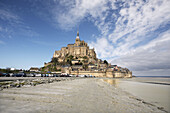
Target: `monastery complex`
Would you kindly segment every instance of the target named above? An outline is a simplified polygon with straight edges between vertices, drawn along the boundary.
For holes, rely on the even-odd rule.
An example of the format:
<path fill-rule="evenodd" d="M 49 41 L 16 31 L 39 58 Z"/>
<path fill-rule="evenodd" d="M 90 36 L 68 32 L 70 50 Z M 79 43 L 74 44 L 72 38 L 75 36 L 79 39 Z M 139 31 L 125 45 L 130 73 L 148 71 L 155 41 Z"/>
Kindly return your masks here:
<path fill-rule="evenodd" d="M 132 72 L 127 69 L 128 68 L 123 68 L 116 65 L 112 65 L 105 60 L 103 62 L 102 60 L 97 58 L 96 55 L 94 48 L 92 49 L 90 49 L 87 43 L 83 40 L 81 41 L 79 36 L 79 32 L 77 32 L 77 35 L 74 44 L 68 44 L 67 47 L 62 47 L 61 50 L 55 51 L 53 55 L 53 57 L 51 61 L 47 63 L 44 63 L 44 67 L 41 69 L 44 71 L 49 71 L 65 73 L 75 75 L 92 75 L 96 77 L 109 77 L 113 78 L 120 77 L 132 77 Z"/>

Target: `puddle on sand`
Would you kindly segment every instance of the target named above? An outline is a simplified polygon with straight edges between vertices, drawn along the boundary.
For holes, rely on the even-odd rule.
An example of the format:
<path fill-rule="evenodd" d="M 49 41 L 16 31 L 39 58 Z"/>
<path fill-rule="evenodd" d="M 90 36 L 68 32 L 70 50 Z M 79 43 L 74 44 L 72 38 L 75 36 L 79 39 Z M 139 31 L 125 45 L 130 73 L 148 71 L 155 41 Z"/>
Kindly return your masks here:
<path fill-rule="evenodd" d="M 109 83 L 109 84 L 114 86 L 117 87 L 119 83 L 119 79 L 103 79 L 103 81 Z"/>

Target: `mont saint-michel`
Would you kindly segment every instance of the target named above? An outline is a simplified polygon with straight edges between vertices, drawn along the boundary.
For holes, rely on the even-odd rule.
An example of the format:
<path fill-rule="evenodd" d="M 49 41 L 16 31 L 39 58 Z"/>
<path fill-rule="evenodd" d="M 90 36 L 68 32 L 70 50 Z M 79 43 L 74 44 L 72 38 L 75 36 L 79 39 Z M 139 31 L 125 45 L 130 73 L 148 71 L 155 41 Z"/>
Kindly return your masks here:
<path fill-rule="evenodd" d="M 0 0 L 0 113 L 170 113 L 170 22 L 170 0 Z"/>
<path fill-rule="evenodd" d="M 79 31 L 77 31 L 77 35 L 74 44 L 68 44 L 67 47 L 62 47 L 61 50 L 55 51 L 53 55 L 53 57 L 51 61 L 47 63 L 44 63 L 44 67 L 42 67 L 42 71 L 54 71 L 68 74 L 77 75 L 92 75 L 96 77 L 108 77 L 112 78 L 121 77 L 132 77 L 132 73 L 129 69 L 120 67 L 116 65 L 112 65 L 105 60 L 104 61 L 96 57 L 96 53 L 94 49 L 90 49 L 88 45 L 84 40 L 80 40 L 79 33 Z"/>

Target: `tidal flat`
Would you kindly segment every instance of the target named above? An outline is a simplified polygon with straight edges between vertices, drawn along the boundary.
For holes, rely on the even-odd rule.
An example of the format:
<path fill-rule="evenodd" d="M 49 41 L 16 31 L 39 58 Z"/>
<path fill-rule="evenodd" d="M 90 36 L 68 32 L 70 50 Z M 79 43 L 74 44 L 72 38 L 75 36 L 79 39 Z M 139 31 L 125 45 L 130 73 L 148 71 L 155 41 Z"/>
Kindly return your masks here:
<path fill-rule="evenodd" d="M 71 79 L 71 78 L 63 81 L 41 84 L 34 86 L 26 85 L 19 88 L 12 88 L 4 89 L 0 91 L 0 111 L 4 113 L 12 113 L 10 112 L 25 113 L 64 113 L 62 112 L 69 113 L 130 113 L 134 112 L 139 113 L 161 113 L 168 112 L 163 108 L 154 104 L 148 102 L 148 101 L 133 94 L 122 87 L 119 87 L 121 83 L 115 84 L 110 84 L 103 79 L 97 78 L 79 78 Z M 122 79 L 119 81 L 126 81 L 126 79 Z"/>
<path fill-rule="evenodd" d="M 106 82 L 113 85 L 118 88 L 119 88 L 127 92 L 128 92 L 133 95 L 153 105 L 158 106 L 168 112 L 170 112 L 170 78 L 152 77 L 134 77 L 136 78 L 126 79 L 102 79 Z"/>

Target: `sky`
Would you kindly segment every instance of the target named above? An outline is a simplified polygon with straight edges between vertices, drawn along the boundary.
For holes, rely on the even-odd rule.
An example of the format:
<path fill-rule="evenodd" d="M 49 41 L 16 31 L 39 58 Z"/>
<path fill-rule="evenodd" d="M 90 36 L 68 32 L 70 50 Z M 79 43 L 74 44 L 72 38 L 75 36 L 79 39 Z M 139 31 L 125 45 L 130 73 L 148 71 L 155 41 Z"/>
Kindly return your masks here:
<path fill-rule="evenodd" d="M 165 76 L 170 75 L 170 0 L 0 0 L 0 68 L 7 68 L 5 67 L 28 69 L 31 67 L 42 67 L 45 62 L 49 62 L 51 59 L 55 50 L 59 50 L 64 47 L 75 42 L 77 30 L 79 30 L 80 35 L 80 39 L 86 41 L 91 48 L 94 47 L 97 54 L 97 57 L 103 60 L 108 60 L 111 64 L 129 68 L 133 73 L 133 75 L 140 76 Z"/>

